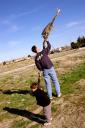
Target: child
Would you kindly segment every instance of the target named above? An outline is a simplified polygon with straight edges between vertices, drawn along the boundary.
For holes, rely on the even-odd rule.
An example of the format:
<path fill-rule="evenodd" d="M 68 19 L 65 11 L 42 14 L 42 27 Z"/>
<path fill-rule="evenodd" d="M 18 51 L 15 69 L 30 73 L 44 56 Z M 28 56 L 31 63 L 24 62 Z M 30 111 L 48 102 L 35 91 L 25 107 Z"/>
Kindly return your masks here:
<path fill-rule="evenodd" d="M 38 83 L 32 83 L 30 87 L 32 90 L 33 94 L 36 98 L 37 102 L 37 104 L 43 107 L 43 111 L 47 122 L 43 124 L 46 126 L 47 125 L 51 125 L 51 119 L 52 121 L 51 114 L 51 103 L 49 98 L 45 92 L 39 88 L 38 87 Z"/>

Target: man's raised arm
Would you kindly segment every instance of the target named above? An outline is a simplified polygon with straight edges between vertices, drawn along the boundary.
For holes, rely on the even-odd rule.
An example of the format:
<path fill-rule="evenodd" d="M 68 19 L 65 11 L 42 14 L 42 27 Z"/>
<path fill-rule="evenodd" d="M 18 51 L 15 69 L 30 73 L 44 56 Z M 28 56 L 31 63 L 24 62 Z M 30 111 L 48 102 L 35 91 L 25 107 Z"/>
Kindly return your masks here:
<path fill-rule="evenodd" d="M 51 43 L 50 45 L 49 41 L 44 41 L 43 44 L 43 50 L 48 54 L 51 48 Z M 47 45 L 47 46 L 46 47 L 46 45 Z"/>

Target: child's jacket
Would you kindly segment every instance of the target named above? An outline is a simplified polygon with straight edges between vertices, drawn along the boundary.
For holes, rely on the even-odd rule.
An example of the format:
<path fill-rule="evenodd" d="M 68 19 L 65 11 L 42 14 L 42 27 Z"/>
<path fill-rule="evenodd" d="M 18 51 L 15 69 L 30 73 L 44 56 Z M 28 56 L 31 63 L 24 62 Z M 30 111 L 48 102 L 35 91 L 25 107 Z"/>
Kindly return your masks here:
<path fill-rule="evenodd" d="M 40 89 L 38 89 L 34 92 L 33 93 L 36 98 L 38 106 L 39 105 L 45 107 L 49 105 L 50 104 L 50 100 L 46 93 L 42 90 Z"/>

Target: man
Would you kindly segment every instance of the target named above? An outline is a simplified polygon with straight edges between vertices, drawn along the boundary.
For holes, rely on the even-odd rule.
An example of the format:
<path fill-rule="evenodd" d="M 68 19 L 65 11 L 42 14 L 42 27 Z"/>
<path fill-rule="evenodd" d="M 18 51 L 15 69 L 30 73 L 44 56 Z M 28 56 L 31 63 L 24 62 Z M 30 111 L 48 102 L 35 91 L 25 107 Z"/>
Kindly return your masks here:
<path fill-rule="evenodd" d="M 39 49 L 34 45 L 31 50 L 32 50 L 32 52 L 36 53 L 35 62 L 35 63 L 37 67 L 40 71 L 43 71 L 43 74 L 46 85 L 47 90 L 49 98 L 52 99 L 52 91 L 50 79 L 50 77 L 53 82 L 55 86 L 57 96 L 60 97 L 61 96 L 60 87 L 56 74 L 56 72 L 55 72 L 53 64 L 48 55 L 50 51 L 51 47 L 51 43 L 50 45 L 49 41 L 44 41 L 43 44 L 43 49 L 41 52 L 40 49 Z M 47 47 L 45 47 L 45 46 L 47 42 Z"/>

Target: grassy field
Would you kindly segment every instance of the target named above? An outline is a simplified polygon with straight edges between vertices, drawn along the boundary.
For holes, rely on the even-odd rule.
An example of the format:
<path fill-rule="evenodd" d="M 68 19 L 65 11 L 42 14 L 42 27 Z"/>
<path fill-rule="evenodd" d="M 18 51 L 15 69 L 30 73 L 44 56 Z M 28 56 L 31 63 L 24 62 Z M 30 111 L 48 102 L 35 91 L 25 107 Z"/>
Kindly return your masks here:
<path fill-rule="evenodd" d="M 36 109 L 39 107 L 36 104 L 35 98 L 29 94 L 29 87 L 24 87 L 21 89 L 16 89 L 15 87 L 12 89 L 8 90 L 8 88 L 6 91 L 6 86 L 2 88 L 4 88 L 4 90 L 3 91 L 1 87 L 0 93 L 1 91 L 0 98 L 0 122 L 6 121 L 10 120 L 9 121 L 11 124 L 10 128 L 23 128 L 27 126 L 28 124 L 32 122 L 32 120 L 30 120 L 28 116 Z M 81 63 L 81 64 L 76 67 L 76 68 L 72 70 L 68 73 L 67 73 L 63 76 L 64 75 L 59 76 L 59 81 L 61 85 L 61 87 L 62 95 L 66 95 L 69 96 L 71 94 L 78 93 L 79 90 L 80 92 L 80 88 L 76 88 L 73 84 L 81 79 L 85 79 L 85 63 Z M 4 83 L 7 81 L 11 81 L 11 77 L 7 77 L 9 78 L 5 78 L 0 82 L 3 83 Z M 55 104 L 52 108 L 52 111 L 54 115 L 56 111 Z M 55 89 L 53 88 L 54 91 L 53 91 L 55 94 Z M 20 114 L 20 118 L 19 116 Z M 5 80 L 6 79 L 6 81 Z"/>
<path fill-rule="evenodd" d="M 0 78 L 0 128 L 43 128 L 42 121 L 39 120 L 39 117 L 40 119 L 42 114 L 42 110 L 37 104 L 36 106 L 36 101 L 34 97 L 30 94 L 30 85 L 33 81 L 37 81 L 37 73 L 36 75 L 37 70 L 34 66 L 34 68 L 30 68 L 30 70 L 25 71 L 16 73 L 16 72 L 2 76 Z M 58 124 L 60 122 L 62 124 L 62 126 L 57 128 L 78 128 L 76 127 L 79 126 L 82 128 L 84 128 L 84 124 L 82 123 L 81 123 L 81 127 L 79 121 L 82 122 L 82 121 L 80 120 L 76 121 L 79 122 L 76 126 L 76 122 L 73 127 L 71 127 L 70 123 L 72 124 L 74 122 L 73 120 L 68 117 L 69 115 L 73 116 L 78 114 L 80 112 L 84 114 L 85 102 L 85 77 L 85 61 L 83 58 L 82 61 L 77 61 L 80 62 L 75 65 L 74 66 L 72 61 L 68 69 L 68 61 L 66 65 L 65 64 L 62 60 L 62 62 L 63 66 L 61 66 L 61 58 L 59 58 L 60 61 L 55 61 L 54 64 L 56 70 L 57 68 L 58 79 L 59 77 L 59 82 L 61 86 L 62 97 L 61 98 L 53 97 L 52 106 L 53 122 L 52 121 L 53 125 L 52 128 L 56 128 L 57 127 L 56 120 Z M 44 81 L 42 76 L 41 84 L 43 85 L 43 88 L 46 92 L 46 89 L 44 85 Z M 55 89 L 53 85 L 52 87 L 54 95 L 55 93 Z M 60 72 L 60 68 L 64 69 L 65 70 L 64 72 Z M 64 119 L 64 123 L 59 121 L 61 120 L 62 121 L 62 115 Z M 78 58 L 81 55 L 79 54 L 75 56 Z M 69 55 L 66 57 L 62 59 L 68 59 Z M 74 112 L 75 109 L 75 114 L 68 114 Z M 73 122 L 70 122 L 69 121 L 70 120 Z M 82 118 L 81 114 L 80 117 Z M 84 53 L 83 57 L 85 55 Z M 64 116 L 68 115 L 67 116 L 67 117 Z M 67 123 L 66 123 L 67 121 L 69 122 Z"/>

